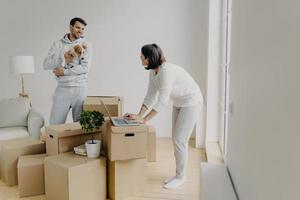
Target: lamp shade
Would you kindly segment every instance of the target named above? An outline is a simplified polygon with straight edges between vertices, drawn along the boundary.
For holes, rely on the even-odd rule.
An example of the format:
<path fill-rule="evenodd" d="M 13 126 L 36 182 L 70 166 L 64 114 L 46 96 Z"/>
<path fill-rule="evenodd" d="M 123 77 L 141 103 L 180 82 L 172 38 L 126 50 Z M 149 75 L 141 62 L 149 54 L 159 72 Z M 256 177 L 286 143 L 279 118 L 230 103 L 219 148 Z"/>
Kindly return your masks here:
<path fill-rule="evenodd" d="M 18 74 L 25 74 L 34 73 L 34 60 L 33 56 L 13 56 L 11 57 L 10 58 L 10 69 L 11 73 Z"/>

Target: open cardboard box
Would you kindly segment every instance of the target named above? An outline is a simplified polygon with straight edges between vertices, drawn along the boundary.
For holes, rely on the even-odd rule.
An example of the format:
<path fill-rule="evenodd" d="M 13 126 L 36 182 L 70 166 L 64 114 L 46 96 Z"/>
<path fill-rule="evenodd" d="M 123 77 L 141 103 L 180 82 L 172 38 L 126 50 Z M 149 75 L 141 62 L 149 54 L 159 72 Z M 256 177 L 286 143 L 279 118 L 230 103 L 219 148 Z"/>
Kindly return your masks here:
<path fill-rule="evenodd" d="M 67 151 L 72 151 L 74 147 L 81 145 L 85 143 L 85 141 L 89 140 L 93 137 L 95 139 L 101 139 L 101 130 L 89 133 L 84 133 L 79 123 L 69 123 L 65 124 L 47 126 L 46 129 L 46 152 L 48 156 L 52 155 L 56 155 L 62 153 L 69 152 Z"/>

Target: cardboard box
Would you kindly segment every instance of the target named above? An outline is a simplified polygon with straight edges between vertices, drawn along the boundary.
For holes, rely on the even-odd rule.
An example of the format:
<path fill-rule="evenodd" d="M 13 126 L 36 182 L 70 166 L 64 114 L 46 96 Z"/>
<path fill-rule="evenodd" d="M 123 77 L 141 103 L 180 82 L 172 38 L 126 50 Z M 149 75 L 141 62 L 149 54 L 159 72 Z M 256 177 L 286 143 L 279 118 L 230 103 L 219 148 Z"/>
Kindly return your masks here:
<path fill-rule="evenodd" d="M 85 100 L 83 106 L 83 110 L 98 111 L 102 113 L 106 118 L 108 115 L 100 101 L 100 97 L 106 106 L 112 118 L 113 117 L 123 116 L 123 99 L 122 97 L 114 96 L 88 96 Z"/>
<path fill-rule="evenodd" d="M 109 196 L 110 200 L 122 200 L 127 197 L 139 192 L 143 191 L 147 182 L 147 162 L 145 158 L 141 159 L 137 159 L 122 161 L 108 161 L 108 188 Z"/>
<path fill-rule="evenodd" d="M 111 122 L 106 122 L 103 127 L 103 147 L 106 153 L 109 160 L 111 161 L 124 160 L 140 158 L 145 158 L 147 151 L 147 142 L 148 126 L 146 125 L 120 127 L 112 126 Z"/>
<path fill-rule="evenodd" d="M 24 197 L 29 196 L 40 195 L 45 193 L 44 174 L 44 160 L 46 156 L 46 154 L 35 154 L 37 155 L 32 155 L 20 156 L 18 162 L 17 168 L 18 172 L 18 179 L 19 197 Z"/>
<path fill-rule="evenodd" d="M 67 152 L 72 151 L 74 147 L 81 145 L 85 143 L 85 141 L 89 140 L 93 137 L 95 139 L 101 139 L 101 132 L 100 130 L 96 132 L 90 133 L 84 133 L 79 123 L 70 123 L 66 124 L 54 125 L 46 127 L 46 152 L 48 156 L 53 155 L 58 155 L 58 154 Z"/>
<path fill-rule="evenodd" d="M 46 199 L 49 200 L 106 200 L 107 193 L 106 192 L 106 159 L 103 157 L 92 159 L 82 156 L 78 156 L 71 152 L 67 153 L 54 156 L 46 157 L 45 162 L 45 185 Z"/>
<path fill-rule="evenodd" d="M 40 140 L 44 142 L 46 142 L 46 132 L 45 127 L 42 127 L 40 130 Z"/>
<path fill-rule="evenodd" d="M 156 160 L 156 132 L 154 126 L 149 126 L 148 134 L 147 145 L 147 161 L 150 162 L 155 162 Z"/>
<path fill-rule="evenodd" d="M 30 137 L 24 137 L 26 138 L 21 138 L 9 140 L 5 140 L 0 142 L 0 169 L 2 181 L 7 185 L 10 186 L 17 185 L 18 183 L 17 172 L 17 167 L 18 157 L 24 155 L 38 154 L 45 153 L 45 143 L 41 141 L 34 139 Z"/>

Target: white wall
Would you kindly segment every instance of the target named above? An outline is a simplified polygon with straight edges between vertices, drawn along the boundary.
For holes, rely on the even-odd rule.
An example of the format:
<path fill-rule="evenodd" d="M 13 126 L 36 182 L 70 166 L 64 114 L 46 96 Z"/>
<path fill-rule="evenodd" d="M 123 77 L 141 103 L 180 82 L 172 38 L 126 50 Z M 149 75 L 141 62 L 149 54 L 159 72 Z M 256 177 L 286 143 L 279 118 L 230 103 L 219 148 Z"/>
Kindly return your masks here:
<path fill-rule="evenodd" d="M 222 70 L 222 59 L 224 52 L 223 46 L 224 42 L 222 37 L 223 35 L 223 27 L 224 21 L 222 20 L 223 0 L 210 0 L 209 3 L 209 24 L 208 59 L 207 82 L 207 124 L 206 131 L 207 133 L 206 138 L 206 142 L 216 142 L 220 140 L 220 135 L 223 129 L 222 130 L 221 122 L 223 113 L 221 101 L 222 99 L 222 87 L 223 83 Z"/>
<path fill-rule="evenodd" d="M 300 198 L 300 142 L 299 128 L 300 116 L 300 91 L 299 65 L 300 29 L 299 23 L 300 15 L 300 2 L 295 0 L 278 1 L 270 0 L 261 0 L 241 1 L 233 0 L 231 66 L 230 70 L 231 78 L 230 98 L 233 103 L 233 108 L 229 119 L 227 163 L 239 196 L 241 200 L 295 200 Z"/>
<path fill-rule="evenodd" d="M 27 0 L 20 1 L 16 0 L 2 0 L 0 4 L 1 32 L 0 42 L 2 46 L 0 57 L 1 72 L 0 77 L 0 83 L 1 98 L 8 97 L 16 97 L 20 89 L 20 83 L 18 75 L 9 74 L 8 55 L 35 55 L 36 73 L 25 77 L 26 89 L 30 94 L 33 106 L 42 112 L 48 124 L 52 100 L 52 95 L 57 84 L 51 72 L 42 70 L 42 62 L 52 42 L 62 37 L 68 30 L 68 23 L 71 18 L 77 16 L 84 18 L 88 23 L 86 35 L 88 39 L 93 45 L 93 62 L 90 72 L 89 95 L 116 95 L 123 96 L 125 100 L 125 111 L 137 112 L 141 104 L 146 91 L 148 75 L 139 62 L 140 47 L 145 44 L 155 42 L 161 46 L 168 61 L 178 64 L 186 68 L 197 81 L 205 94 L 206 83 L 208 2 L 204 0 L 191 0 L 187 1 L 177 0 L 150 1 L 144 0 L 109 1 L 97 0 L 81 1 L 77 0 L 51 1 Z M 171 113 L 171 105 L 162 111 L 151 123 L 156 125 L 159 137 L 171 136 L 171 125 L 170 121 Z"/>

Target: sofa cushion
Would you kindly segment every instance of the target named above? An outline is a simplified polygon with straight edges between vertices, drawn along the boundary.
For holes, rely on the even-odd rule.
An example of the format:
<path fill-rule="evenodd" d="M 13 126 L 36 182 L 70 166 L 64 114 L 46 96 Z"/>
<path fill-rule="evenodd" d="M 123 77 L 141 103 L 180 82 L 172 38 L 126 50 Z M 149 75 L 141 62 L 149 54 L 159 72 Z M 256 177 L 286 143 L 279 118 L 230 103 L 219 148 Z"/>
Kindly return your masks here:
<path fill-rule="evenodd" d="M 10 127 L 8 128 L 0 128 L 0 141 L 5 140 L 19 138 L 28 137 L 29 135 L 29 133 L 26 127 Z"/>
<path fill-rule="evenodd" d="M 12 98 L 10 99 L 1 99 L 0 102 L 0 128 L 3 127 L 22 126 L 27 126 L 27 118 L 30 108 L 30 102 L 28 98 Z"/>

